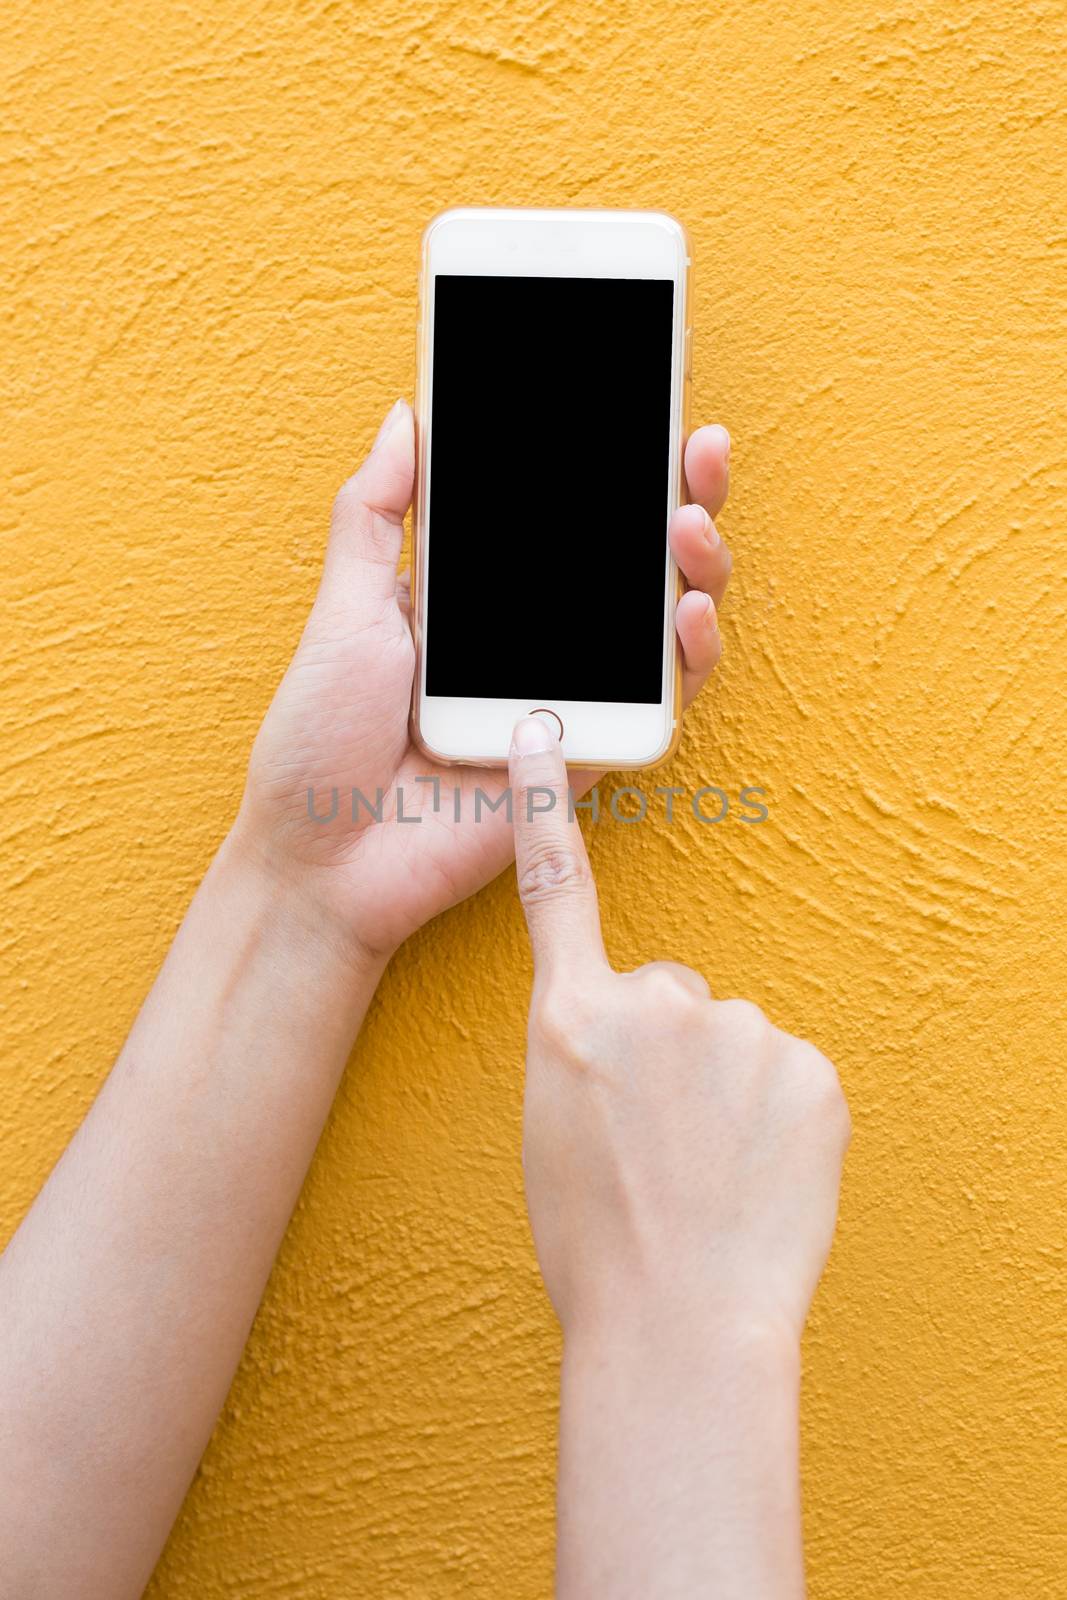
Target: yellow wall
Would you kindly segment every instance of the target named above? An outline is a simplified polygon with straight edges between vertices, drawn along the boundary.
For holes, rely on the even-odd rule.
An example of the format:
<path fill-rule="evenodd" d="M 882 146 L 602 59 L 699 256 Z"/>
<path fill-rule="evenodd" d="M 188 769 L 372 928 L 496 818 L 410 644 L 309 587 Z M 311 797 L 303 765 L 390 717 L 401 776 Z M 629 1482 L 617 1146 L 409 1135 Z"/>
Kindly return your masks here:
<path fill-rule="evenodd" d="M 767 826 L 601 828 L 590 838 L 616 961 L 677 956 L 821 1043 L 839 1064 L 855 1117 L 839 1241 L 806 1341 L 805 1455 L 812 1590 L 822 1600 L 1067 1595 L 1063 996 L 1067 978 L 1063 828 L 1065 366 L 1061 7 L 1020 1 L 693 5 L 665 0 L 171 4 L 86 0 L 8 11 L 0 51 L 0 271 L 4 370 L 0 803 L 3 973 L 0 1227 L 11 1230 L 99 1086 L 238 797 L 245 753 L 313 595 L 329 502 L 395 395 L 412 391 L 418 232 L 431 212 L 456 202 L 664 206 L 687 221 L 696 258 L 694 415 L 731 426 L 736 489 L 723 525 L 737 556 L 723 668 L 663 782 L 765 785 L 772 799 Z M 230 1401 L 151 1592 L 157 1599 L 543 1596 L 549 1590 L 556 1333 L 540 1289 L 524 1219 L 518 1149 L 527 952 L 511 883 L 504 880 L 407 947 L 383 984 L 284 1248 Z M 606 516 L 626 481 L 590 485 Z"/>

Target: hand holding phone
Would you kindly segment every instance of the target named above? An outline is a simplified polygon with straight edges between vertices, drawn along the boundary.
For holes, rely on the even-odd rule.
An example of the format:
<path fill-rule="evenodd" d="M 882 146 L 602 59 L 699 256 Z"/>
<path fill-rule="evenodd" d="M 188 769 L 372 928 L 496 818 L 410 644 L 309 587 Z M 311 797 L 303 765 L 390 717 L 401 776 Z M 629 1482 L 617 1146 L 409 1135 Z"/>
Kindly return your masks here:
<path fill-rule="evenodd" d="M 412 741 L 410 718 L 415 658 L 406 579 L 395 572 L 414 480 L 415 445 L 410 408 L 399 401 L 385 421 L 372 451 L 336 497 L 321 586 L 292 661 L 257 737 L 236 835 L 272 871 L 305 886 L 318 921 L 331 923 L 358 954 L 387 955 L 426 921 L 479 889 L 503 869 L 512 856 L 512 831 L 504 810 L 475 815 L 476 792 L 496 796 L 506 783 L 506 773 L 477 766 L 448 766 L 430 759 Z M 698 428 L 685 443 L 685 479 L 693 502 L 676 510 L 669 525 L 670 551 L 690 587 L 676 606 L 673 626 L 682 665 L 682 704 L 692 701 L 719 658 L 716 612 L 730 573 L 730 557 L 712 522 L 726 500 L 728 438 L 723 427 Z M 616 510 L 626 502 L 629 468 L 619 435 L 609 430 L 580 490 L 584 536 L 598 568 L 606 574 L 621 561 L 615 529 Z M 486 536 L 498 551 L 513 545 L 512 515 L 524 492 L 516 441 L 506 439 L 502 458 L 515 466 L 488 523 Z M 487 652 L 507 652 L 512 638 L 509 589 L 504 584 L 492 592 L 479 628 Z M 473 426 L 463 470 L 468 502 L 481 515 L 487 454 L 479 429 Z M 573 644 L 552 630 L 547 579 L 535 575 L 533 614 L 543 587 L 542 622 L 534 651 L 546 659 Z M 583 648 L 612 621 L 597 579 L 576 624 Z M 352 802 L 354 791 L 373 801 L 381 790 L 380 818 Z"/>

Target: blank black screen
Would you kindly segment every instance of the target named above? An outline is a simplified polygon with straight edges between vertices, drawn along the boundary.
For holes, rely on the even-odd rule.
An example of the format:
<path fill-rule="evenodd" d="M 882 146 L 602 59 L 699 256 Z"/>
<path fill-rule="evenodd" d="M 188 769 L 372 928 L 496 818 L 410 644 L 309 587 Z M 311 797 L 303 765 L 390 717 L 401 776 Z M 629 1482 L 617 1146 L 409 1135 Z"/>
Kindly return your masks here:
<path fill-rule="evenodd" d="M 674 284 L 668 280 L 643 280 L 437 275 L 435 281 L 426 648 L 429 695 L 524 698 L 537 705 L 563 699 L 655 703 L 661 699 Z"/>

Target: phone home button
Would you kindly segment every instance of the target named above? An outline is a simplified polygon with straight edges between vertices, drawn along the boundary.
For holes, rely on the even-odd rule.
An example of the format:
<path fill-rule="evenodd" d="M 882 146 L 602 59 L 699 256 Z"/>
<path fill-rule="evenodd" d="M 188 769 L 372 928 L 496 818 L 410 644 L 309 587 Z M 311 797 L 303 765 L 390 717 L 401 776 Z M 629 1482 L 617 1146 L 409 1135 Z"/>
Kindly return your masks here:
<path fill-rule="evenodd" d="M 552 725 L 558 729 L 558 738 L 562 741 L 564 730 L 562 721 L 556 713 L 547 708 L 535 708 L 527 714 L 538 717 Z"/>

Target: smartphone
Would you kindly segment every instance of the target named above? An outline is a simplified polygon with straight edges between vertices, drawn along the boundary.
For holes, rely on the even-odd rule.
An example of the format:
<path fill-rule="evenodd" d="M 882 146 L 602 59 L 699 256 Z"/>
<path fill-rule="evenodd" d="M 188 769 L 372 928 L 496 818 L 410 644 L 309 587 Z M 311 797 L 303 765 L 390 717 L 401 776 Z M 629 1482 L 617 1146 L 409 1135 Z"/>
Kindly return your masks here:
<path fill-rule="evenodd" d="M 417 466 L 412 573 L 416 663 L 412 715 L 414 740 L 428 757 L 446 763 L 505 765 L 514 722 L 533 711 L 555 720 L 568 764 L 613 768 L 649 767 L 672 753 L 681 731 L 681 676 L 674 621 L 680 581 L 668 545 L 668 521 L 680 498 L 689 388 L 689 246 L 684 228 L 668 214 L 638 211 L 458 209 L 438 214 L 423 233 L 416 407 Z"/>

